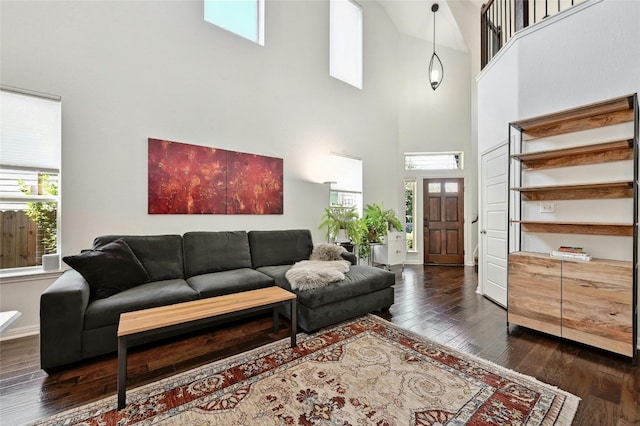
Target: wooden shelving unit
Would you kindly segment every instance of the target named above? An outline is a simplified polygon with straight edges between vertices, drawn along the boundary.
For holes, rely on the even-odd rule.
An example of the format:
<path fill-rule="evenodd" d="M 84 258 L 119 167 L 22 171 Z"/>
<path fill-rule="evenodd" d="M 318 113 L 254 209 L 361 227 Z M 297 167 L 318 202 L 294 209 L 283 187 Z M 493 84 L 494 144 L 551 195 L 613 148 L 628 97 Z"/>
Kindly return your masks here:
<path fill-rule="evenodd" d="M 547 186 L 525 187 L 512 187 L 511 189 L 520 192 L 523 199 L 527 201 L 550 200 L 601 199 L 626 198 L 633 198 L 633 181 L 614 181 L 612 182 L 607 182 L 576 184 Z"/>
<path fill-rule="evenodd" d="M 633 121 L 635 112 L 634 97 L 633 95 L 613 99 L 563 111 L 540 116 L 512 123 L 513 126 L 517 128 L 529 138 L 539 138 L 552 136 L 597 128 L 610 125 Z"/>
<path fill-rule="evenodd" d="M 638 274 L 638 142 L 639 134 L 638 97 L 634 94 L 580 107 L 510 123 L 510 136 L 514 130 L 520 134 L 519 141 L 509 137 L 512 162 L 509 181 L 512 194 L 509 211 L 516 215 L 510 219 L 509 234 L 510 246 L 516 250 L 509 254 L 508 269 L 508 324 L 516 324 L 625 355 L 637 362 Z M 585 262 L 553 258 L 547 253 L 536 253 L 519 250 L 523 240 L 523 233 L 548 233 L 622 237 L 633 253 L 633 260 L 595 259 Z M 553 200 L 606 200 L 610 199 L 633 199 L 633 223 L 613 223 L 604 216 L 601 221 L 540 221 L 522 217 L 523 203 Z M 598 164 L 632 159 L 633 179 L 610 181 L 572 183 L 558 182 L 552 185 L 536 186 L 519 185 L 523 180 L 523 174 L 546 169 Z M 633 121 L 633 138 L 619 139 L 543 151 L 525 152 L 528 142 Z"/>
<path fill-rule="evenodd" d="M 592 222 L 570 222 L 538 221 L 512 220 L 511 223 L 519 223 L 525 231 L 531 232 L 554 233 L 593 235 L 626 236 L 633 237 L 633 224 L 608 223 Z"/>
<path fill-rule="evenodd" d="M 614 161 L 629 160 L 633 158 L 633 139 L 624 139 L 600 143 L 555 150 L 543 151 L 512 155 L 511 157 L 520 161 L 522 164 L 523 169 L 540 169 L 592 164 Z"/>

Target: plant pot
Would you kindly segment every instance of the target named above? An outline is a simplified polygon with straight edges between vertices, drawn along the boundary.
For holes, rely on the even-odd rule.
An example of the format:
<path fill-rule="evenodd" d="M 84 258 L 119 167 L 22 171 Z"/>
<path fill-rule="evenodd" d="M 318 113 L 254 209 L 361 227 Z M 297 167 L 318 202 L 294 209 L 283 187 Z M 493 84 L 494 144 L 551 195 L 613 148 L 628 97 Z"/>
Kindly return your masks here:
<path fill-rule="evenodd" d="M 53 253 L 51 254 L 44 254 L 42 257 L 42 267 L 44 271 L 56 271 L 60 269 L 60 255 L 57 253 Z"/>
<path fill-rule="evenodd" d="M 354 244 L 350 242 L 341 242 L 337 244 L 343 247 L 348 251 L 346 252 L 354 253 Z"/>
<path fill-rule="evenodd" d="M 348 237 L 345 229 L 340 229 L 336 235 L 335 239 L 334 241 L 338 243 L 350 242 L 350 240 Z"/>

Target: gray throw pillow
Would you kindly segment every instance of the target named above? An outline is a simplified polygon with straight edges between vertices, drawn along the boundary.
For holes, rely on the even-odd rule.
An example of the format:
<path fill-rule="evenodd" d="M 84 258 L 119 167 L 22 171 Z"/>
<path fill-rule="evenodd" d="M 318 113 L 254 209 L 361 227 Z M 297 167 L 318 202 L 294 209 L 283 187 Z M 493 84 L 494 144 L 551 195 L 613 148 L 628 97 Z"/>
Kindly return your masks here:
<path fill-rule="evenodd" d="M 63 257 L 63 261 L 81 274 L 91 287 L 91 297 L 95 299 L 102 299 L 138 285 L 149 282 L 150 278 L 146 270 L 126 242 L 121 238 L 96 249 L 84 251 L 81 254 Z"/>

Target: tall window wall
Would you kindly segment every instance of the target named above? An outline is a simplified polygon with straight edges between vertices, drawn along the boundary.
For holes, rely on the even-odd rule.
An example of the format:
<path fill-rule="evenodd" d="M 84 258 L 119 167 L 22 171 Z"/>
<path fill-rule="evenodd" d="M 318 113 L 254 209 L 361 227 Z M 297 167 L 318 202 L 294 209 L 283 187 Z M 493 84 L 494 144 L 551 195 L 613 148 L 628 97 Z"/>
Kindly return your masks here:
<path fill-rule="evenodd" d="M 2 86 L 0 92 L 1 115 L 0 124 L 0 143 L 3 147 L 0 151 L 0 222 L 2 241 L 0 252 L 1 268 L 4 272 L 42 266 L 42 255 L 58 252 L 59 198 L 59 187 L 61 156 L 61 103 L 58 97 Z"/>

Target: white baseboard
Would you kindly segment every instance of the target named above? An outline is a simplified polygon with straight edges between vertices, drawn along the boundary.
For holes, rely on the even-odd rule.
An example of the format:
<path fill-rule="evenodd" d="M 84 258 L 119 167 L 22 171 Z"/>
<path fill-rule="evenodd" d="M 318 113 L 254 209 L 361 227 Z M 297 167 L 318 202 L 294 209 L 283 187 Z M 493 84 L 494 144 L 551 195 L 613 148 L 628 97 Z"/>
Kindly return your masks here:
<path fill-rule="evenodd" d="M 28 326 L 22 327 L 12 328 L 4 332 L 0 338 L 0 341 L 5 341 L 39 334 L 39 325 Z"/>

